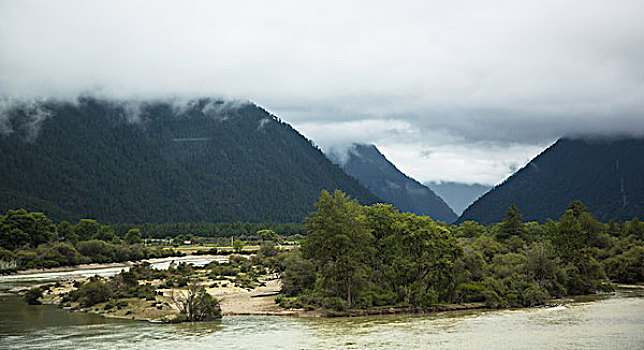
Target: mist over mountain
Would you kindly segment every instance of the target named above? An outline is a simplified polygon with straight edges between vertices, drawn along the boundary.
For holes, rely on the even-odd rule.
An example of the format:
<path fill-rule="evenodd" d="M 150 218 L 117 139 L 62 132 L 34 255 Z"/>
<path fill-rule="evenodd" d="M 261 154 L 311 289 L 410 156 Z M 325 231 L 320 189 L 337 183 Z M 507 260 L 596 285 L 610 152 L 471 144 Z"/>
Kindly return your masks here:
<path fill-rule="evenodd" d="M 644 138 L 592 137 L 583 138 L 562 138 L 535 158 L 505 181 L 488 192 L 467 208 L 458 221 L 474 220 L 486 223 L 498 222 L 503 219 L 504 211 L 510 204 L 515 203 L 523 215 L 524 221 L 536 220 L 542 222 L 549 218 L 558 219 L 572 200 L 578 199 L 582 201 L 596 218 L 603 221 L 611 219 L 622 220 L 644 217 Z"/>
<path fill-rule="evenodd" d="M 44 211 L 50 218 L 72 220 L 87 216 L 104 222 L 253 221 L 299 221 L 310 212 L 322 189 L 341 189 L 366 205 L 378 201 L 372 193 L 329 161 L 312 143 L 287 124 L 258 106 L 248 102 L 207 99 L 183 100 L 120 101 L 83 97 L 73 102 L 54 101 L 24 102 L 3 101 L 0 111 L 0 210 L 19 208 Z"/>
<path fill-rule="evenodd" d="M 410 177 L 405 175 L 399 170 L 381 154 L 375 145 L 355 144 L 346 152 L 329 152 L 328 156 L 348 174 L 354 177 L 382 200 L 395 206 L 403 212 L 410 212 L 450 223 L 456 220 L 457 216 L 451 208 L 438 196 L 432 190 Z"/>
<path fill-rule="evenodd" d="M 446 181 L 444 182 L 428 182 L 424 184 L 431 189 L 437 194 L 460 216 L 467 207 L 482 195 L 492 188 L 489 186 L 478 184 L 470 184 Z"/>

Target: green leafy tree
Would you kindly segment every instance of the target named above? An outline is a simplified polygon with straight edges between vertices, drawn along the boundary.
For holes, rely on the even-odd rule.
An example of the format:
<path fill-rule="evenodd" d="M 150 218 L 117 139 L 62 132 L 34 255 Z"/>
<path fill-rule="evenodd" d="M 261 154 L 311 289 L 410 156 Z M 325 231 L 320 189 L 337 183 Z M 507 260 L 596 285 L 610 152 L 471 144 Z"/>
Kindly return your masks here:
<path fill-rule="evenodd" d="M 455 233 L 457 235 L 461 237 L 477 237 L 487 231 L 485 226 L 481 225 L 477 222 L 467 220 L 469 221 L 465 221 L 459 225 Z"/>
<path fill-rule="evenodd" d="M 568 210 L 572 210 L 572 215 L 576 218 L 580 218 L 581 215 L 588 212 L 587 207 L 579 200 L 573 200 L 569 205 L 567 209 Z"/>
<path fill-rule="evenodd" d="M 59 239 L 63 241 L 67 241 L 73 244 L 77 243 L 80 237 L 75 233 L 74 226 L 67 221 L 62 221 L 57 225 L 56 230 L 57 235 Z"/>
<path fill-rule="evenodd" d="M 91 239 L 97 235 L 100 227 L 99 223 L 92 219 L 81 219 L 78 224 L 75 225 L 74 230 L 75 234 L 79 237 L 79 240 L 83 241 Z"/>
<path fill-rule="evenodd" d="M 339 190 L 334 191 L 333 195 L 324 190 L 315 206 L 316 210 L 306 219 L 307 237 L 302 243 L 302 254 L 307 259 L 312 259 L 319 268 L 322 280 L 334 296 L 343 298 L 349 306 L 353 305 L 356 289 L 361 285 L 372 253 L 371 246 L 372 236 L 366 226 L 363 207 Z"/>
<path fill-rule="evenodd" d="M 310 260 L 303 259 L 300 251 L 297 250 L 293 252 L 284 254 L 281 264 L 283 270 L 282 279 L 282 292 L 288 296 L 295 296 L 306 291 L 312 291 L 315 287 L 316 276 L 315 273 L 315 267 Z"/>
<path fill-rule="evenodd" d="M 245 244 L 242 240 L 238 239 L 238 240 L 233 241 L 233 247 L 234 251 L 238 253 L 242 251 L 245 245 Z"/>
<path fill-rule="evenodd" d="M 94 277 L 91 278 L 79 288 L 78 293 L 79 301 L 82 307 L 87 307 L 92 306 L 99 303 L 109 300 L 113 293 L 113 292 L 109 285 L 99 278 Z"/>
<path fill-rule="evenodd" d="M 573 254 L 579 251 L 583 247 L 586 240 L 586 233 L 583 229 L 581 224 L 575 215 L 573 209 L 568 209 L 561 218 L 557 226 L 557 232 L 553 239 L 555 246 L 560 253 L 560 255 L 564 260 L 569 261 L 573 258 Z"/>
<path fill-rule="evenodd" d="M 505 219 L 501 223 L 498 230 L 497 235 L 497 239 L 502 241 L 507 239 L 513 236 L 517 236 L 522 237 L 525 232 L 525 228 L 522 221 L 522 216 L 519 211 L 518 207 L 513 203 L 508 208 L 505 213 Z"/>
<path fill-rule="evenodd" d="M 265 229 L 257 231 L 257 236 L 261 238 L 262 242 L 267 242 L 265 241 L 273 242 L 277 242 L 278 240 L 278 235 L 272 230 L 268 229 Z"/>
<path fill-rule="evenodd" d="M 92 238 L 92 239 L 96 239 L 101 240 L 108 242 L 112 242 L 116 236 L 113 230 L 107 225 L 100 225 L 100 226 L 97 232 Z"/>
<path fill-rule="evenodd" d="M 141 233 L 139 229 L 130 229 L 127 233 L 124 238 L 125 243 L 128 244 L 138 244 L 142 243 L 142 237 Z"/>
<path fill-rule="evenodd" d="M 8 210 L 6 215 L 0 221 L 0 246 L 12 250 L 23 247 L 29 246 L 34 248 L 44 243 L 55 240 L 55 227 L 50 219 L 43 214 L 38 212 L 30 213 L 23 209 L 16 210 Z"/>

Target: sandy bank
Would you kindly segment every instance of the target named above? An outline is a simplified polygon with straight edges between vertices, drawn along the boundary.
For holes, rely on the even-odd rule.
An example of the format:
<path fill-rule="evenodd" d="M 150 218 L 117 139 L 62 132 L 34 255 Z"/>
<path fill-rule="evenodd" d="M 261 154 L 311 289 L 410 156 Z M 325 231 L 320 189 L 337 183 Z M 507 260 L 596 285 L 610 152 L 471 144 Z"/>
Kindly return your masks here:
<path fill-rule="evenodd" d="M 276 295 L 281 289 L 281 281 L 277 279 L 265 281 L 266 285 L 251 291 L 243 290 L 223 290 L 221 289 L 209 290 L 209 292 L 220 301 L 220 306 L 222 310 L 222 315 L 226 316 L 239 315 L 260 315 L 283 316 L 312 316 L 315 312 L 306 312 L 303 310 L 286 310 L 275 303 L 274 299 Z"/>

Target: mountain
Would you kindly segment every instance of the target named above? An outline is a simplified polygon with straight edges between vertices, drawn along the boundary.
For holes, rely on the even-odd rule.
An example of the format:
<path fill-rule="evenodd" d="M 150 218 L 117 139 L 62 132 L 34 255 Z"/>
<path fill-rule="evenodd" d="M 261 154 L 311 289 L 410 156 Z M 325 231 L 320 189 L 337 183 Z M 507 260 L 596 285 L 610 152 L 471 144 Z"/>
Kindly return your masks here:
<path fill-rule="evenodd" d="M 354 144 L 347 154 L 329 153 L 329 157 L 347 173 L 355 178 L 385 202 L 392 204 L 402 211 L 430 217 L 450 223 L 457 219 L 457 215 L 449 207 L 445 202 L 430 189 L 404 174 L 385 158 L 374 145 Z"/>
<path fill-rule="evenodd" d="M 50 218 L 72 220 L 85 217 L 95 218 L 103 222 L 198 222 L 270 221 L 287 222 L 299 221 L 310 212 L 322 189 L 341 189 L 365 204 L 377 202 L 378 198 L 331 162 L 308 140 L 286 123 L 254 104 L 209 99 L 130 102 L 83 97 L 73 102 L 54 101 L 34 103 L 15 103 L 0 110 L 0 211 L 15 208 L 44 211 Z"/>
<path fill-rule="evenodd" d="M 644 216 L 644 139 L 628 138 L 564 138 L 559 140 L 502 183 L 484 195 L 467 208 L 458 221 L 473 220 L 490 223 L 502 220 L 506 209 L 511 203 L 515 203 L 523 215 L 524 221 L 536 221 L 543 222 L 548 218 L 559 218 L 572 200 L 580 199 L 598 220 L 605 221 L 610 219 L 623 220 Z"/>
<path fill-rule="evenodd" d="M 472 203 L 482 195 L 492 188 L 489 186 L 478 184 L 470 184 L 454 182 L 429 182 L 424 184 L 434 191 L 438 195 L 459 215 Z"/>

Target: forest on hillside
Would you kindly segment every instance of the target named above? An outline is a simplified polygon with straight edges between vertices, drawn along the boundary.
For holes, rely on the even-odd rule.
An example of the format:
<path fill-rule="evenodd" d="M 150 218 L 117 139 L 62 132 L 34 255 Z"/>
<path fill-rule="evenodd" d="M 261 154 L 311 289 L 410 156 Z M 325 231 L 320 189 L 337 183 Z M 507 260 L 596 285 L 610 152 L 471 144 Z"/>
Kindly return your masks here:
<path fill-rule="evenodd" d="M 50 101 L 34 105 L 18 105 L 7 111 L 6 125 L 0 135 L 0 211 L 18 208 L 42 212 L 53 219 L 73 221 L 89 218 L 108 223 L 236 222 L 298 222 L 313 209 L 312 204 L 322 189 L 342 189 L 367 204 L 379 201 L 374 195 L 332 163 L 311 142 L 278 118 L 252 103 L 203 99 L 188 101 L 117 101 L 83 97 L 76 102 Z"/>
<path fill-rule="evenodd" d="M 614 137 L 588 137 L 586 138 L 562 138 L 531 161 L 524 167 L 481 197 L 468 207 L 457 221 L 459 223 L 469 220 L 485 223 L 494 223 L 503 219 L 503 212 L 510 204 L 515 203 L 528 221 L 546 222 L 548 218 L 558 217 L 572 200 L 581 200 L 592 214 L 600 221 L 607 222 L 611 219 L 618 220 L 629 220 L 644 213 L 644 138 Z"/>

